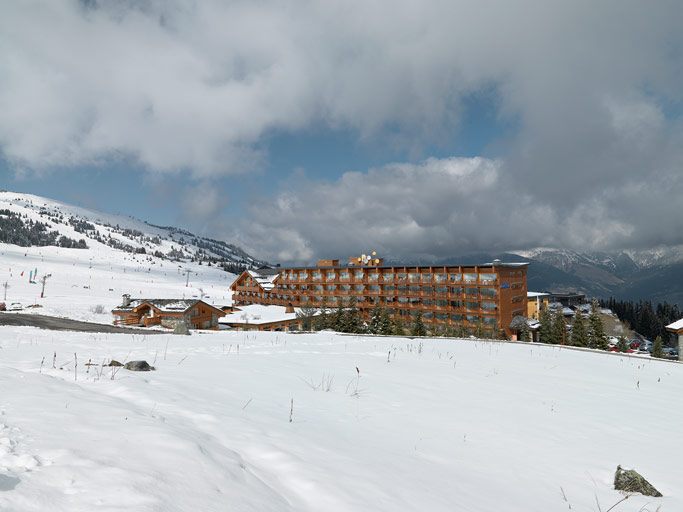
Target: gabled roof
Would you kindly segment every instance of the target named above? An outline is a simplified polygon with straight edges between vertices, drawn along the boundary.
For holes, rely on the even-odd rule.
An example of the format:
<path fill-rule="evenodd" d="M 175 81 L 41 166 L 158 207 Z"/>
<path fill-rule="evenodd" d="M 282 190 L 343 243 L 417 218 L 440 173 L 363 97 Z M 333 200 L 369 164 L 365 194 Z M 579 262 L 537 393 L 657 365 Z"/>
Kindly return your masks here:
<path fill-rule="evenodd" d="M 295 308 L 295 312 L 287 312 L 287 308 L 283 306 L 271 305 L 252 304 L 250 305 L 240 306 L 237 310 L 221 318 L 218 323 L 227 324 L 250 324 L 257 325 L 275 322 L 291 321 L 297 319 L 297 313 L 301 311 L 301 308 Z M 314 317 L 319 314 L 319 309 L 312 313 Z"/>
<path fill-rule="evenodd" d="M 666 326 L 666 329 L 670 331 L 676 331 L 683 330 L 683 319 L 681 319 L 677 321 L 670 324 Z"/>
<path fill-rule="evenodd" d="M 249 270 L 244 271 L 232 284 L 230 288 L 234 290 L 237 284 L 242 280 L 244 276 L 249 276 L 257 283 L 259 287 L 265 291 L 271 291 L 275 286 L 275 280 L 280 276 L 281 270 L 277 268 L 273 269 L 269 268 L 263 268 L 265 269 Z"/>
<path fill-rule="evenodd" d="M 138 298 L 136 299 L 131 299 L 129 304 L 126 306 L 121 305 L 116 307 L 112 312 L 131 312 L 145 304 L 150 305 L 163 312 L 172 313 L 184 313 L 200 302 L 207 306 L 222 312 L 221 310 L 199 299 L 152 299 Z"/>

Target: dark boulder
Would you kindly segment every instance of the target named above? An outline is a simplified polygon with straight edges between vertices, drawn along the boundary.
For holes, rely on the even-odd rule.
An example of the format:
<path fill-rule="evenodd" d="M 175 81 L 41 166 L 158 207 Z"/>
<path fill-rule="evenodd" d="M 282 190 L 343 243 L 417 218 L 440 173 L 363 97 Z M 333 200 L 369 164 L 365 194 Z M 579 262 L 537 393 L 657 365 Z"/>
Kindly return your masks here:
<path fill-rule="evenodd" d="M 105 366 L 116 367 L 120 367 L 124 366 L 123 364 L 116 360 L 113 360 L 113 359 Z"/>
<path fill-rule="evenodd" d="M 626 492 L 640 493 L 646 496 L 662 497 L 662 494 L 655 488 L 643 477 L 636 470 L 625 470 L 618 465 L 615 475 L 614 484 L 615 489 Z"/>
<path fill-rule="evenodd" d="M 124 366 L 127 370 L 134 371 L 151 371 L 156 369 L 152 366 L 150 366 L 146 361 L 142 360 L 140 361 L 131 361 L 127 362 Z"/>

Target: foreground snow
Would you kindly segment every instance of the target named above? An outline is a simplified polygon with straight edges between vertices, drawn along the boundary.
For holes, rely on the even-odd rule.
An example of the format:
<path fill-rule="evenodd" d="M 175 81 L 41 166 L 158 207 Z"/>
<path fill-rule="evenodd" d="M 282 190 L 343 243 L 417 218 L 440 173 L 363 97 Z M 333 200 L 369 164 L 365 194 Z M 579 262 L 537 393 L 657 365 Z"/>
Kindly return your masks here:
<path fill-rule="evenodd" d="M 622 496 L 610 488 L 617 464 L 638 469 L 666 496 L 658 499 L 636 496 L 619 505 L 614 511 L 660 510 L 683 511 L 683 446 L 678 440 L 683 419 L 683 366 L 672 363 L 574 351 L 553 347 L 491 342 L 365 338 L 322 333 L 305 335 L 223 332 L 177 336 L 96 335 L 40 331 L 29 328 L 0 328 L 0 511 L 84 510 L 189 511 L 233 510 L 274 511 L 569 511 L 604 511 Z M 158 368 L 154 373 L 119 371 L 112 381 L 110 369 L 85 371 L 85 360 L 100 362 L 111 357 L 121 360 L 146 359 Z M 73 371 L 74 352 L 79 358 L 77 381 Z M 57 369 L 51 369 L 53 353 L 57 352 Z"/>

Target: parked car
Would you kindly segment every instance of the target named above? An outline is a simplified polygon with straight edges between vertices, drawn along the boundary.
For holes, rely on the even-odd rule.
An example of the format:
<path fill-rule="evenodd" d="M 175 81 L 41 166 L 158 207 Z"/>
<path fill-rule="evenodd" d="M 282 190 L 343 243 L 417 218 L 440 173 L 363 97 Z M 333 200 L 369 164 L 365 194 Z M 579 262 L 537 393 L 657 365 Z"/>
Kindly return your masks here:
<path fill-rule="evenodd" d="M 679 355 L 678 349 L 674 347 L 666 347 L 662 349 L 662 351 L 664 358 L 677 360 Z"/>
<path fill-rule="evenodd" d="M 650 352 L 652 351 L 653 343 L 652 341 L 645 339 L 641 341 L 639 346 L 638 349 L 639 352 L 644 353 Z"/>
<path fill-rule="evenodd" d="M 12 303 L 7 307 L 7 311 L 19 311 L 23 310 L 23 307 L 21 303 L 15 302 L 13 303 Z"/>

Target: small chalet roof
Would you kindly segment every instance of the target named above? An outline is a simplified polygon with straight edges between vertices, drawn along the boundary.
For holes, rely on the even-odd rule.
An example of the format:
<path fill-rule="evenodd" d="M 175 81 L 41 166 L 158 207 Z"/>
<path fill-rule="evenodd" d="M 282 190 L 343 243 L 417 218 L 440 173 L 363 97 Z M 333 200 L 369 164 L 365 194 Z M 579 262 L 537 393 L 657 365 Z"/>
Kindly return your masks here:
<path fill-rule="evenodd" d="M 670 324 L 666 326 L 666 329 L 670 331 L 676 331 L 683 330 L 683 319 L 681 319 L 677 321 Z"/>
<path fill-rule="evenodd" d="M 548 293 L 542 292 L 538 292 L 528 291 L 527 293 L 527 297 L 530 298 L 535 298 L 539 297 L 550 296 L 550 294 Z"/>
<path fill-rule="evenodd" d="M 293 320 L 297 318 L 297 312 L 302 310 L 296 307 L 295 312 L 286 312 L 287 307 L 274 305 L 270 305 L 250 304 L 252 305 L 239 306 L 239 309 L 219 319 L 219 323 L 228 324 L 252 324 L 256 325 Z M 317 310 L 314 314 L 319 314 Z"/>
<path fill-rule="evenodd" d="M 126 306 L 121 305 L 116 307 L 113 311 L 126 312 L 132 311 L 143 304 L 149 304 L 164 312 L 175 313 L 184 312 L 191 308 L 202 300 L 196 299 L 153 299 L 137 298 L 135 299 L 131 299 L 129 304 Z"/>

